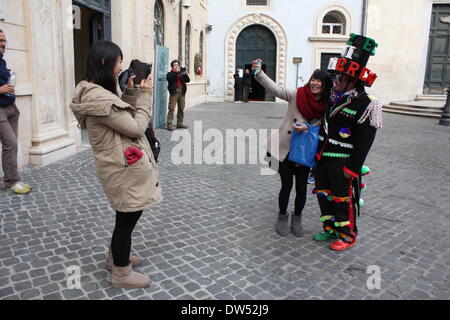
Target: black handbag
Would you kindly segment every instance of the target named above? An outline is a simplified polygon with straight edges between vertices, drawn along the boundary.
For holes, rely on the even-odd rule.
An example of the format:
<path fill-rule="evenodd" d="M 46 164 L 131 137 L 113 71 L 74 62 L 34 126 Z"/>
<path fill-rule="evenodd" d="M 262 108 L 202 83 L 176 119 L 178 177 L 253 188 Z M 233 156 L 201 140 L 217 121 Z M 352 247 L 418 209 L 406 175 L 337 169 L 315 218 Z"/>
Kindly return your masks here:
<path fill-rule="evenodd" d="M 159 152 L 160 154 L 161 146 L 159 141 L 156 137 L 151 125 L 146 129 L 145 134 L 148 140 L 154 156 L 156 162 L 158 162 Z"/>

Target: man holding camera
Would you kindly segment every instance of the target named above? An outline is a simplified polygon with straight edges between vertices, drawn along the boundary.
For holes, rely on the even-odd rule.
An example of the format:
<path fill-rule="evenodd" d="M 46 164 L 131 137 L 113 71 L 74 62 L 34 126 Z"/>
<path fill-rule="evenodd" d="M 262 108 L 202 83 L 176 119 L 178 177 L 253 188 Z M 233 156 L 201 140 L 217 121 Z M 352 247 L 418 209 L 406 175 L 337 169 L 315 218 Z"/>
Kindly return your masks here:
<path fill-rule="evenodd" d="M 173 122 L 175 107 L 178 103 L 177 122 L 177 129 L 187 129 L 188 127 L 184 125 L 185 96 L 187 91 L 186 83 L 190 83 L 190 79 L 186 71 L 186 68 L 180 68 L 180 64 L 178 60 L 171 61 L 172 70 L 167 74 L 168 88 L 170 94 L 169 105 L 169 109 L 167 121 L 167 130 L 173 131 Z"/>
<path fill-rule="evenodd" d="M 14 82 L 10 80 L 12 76 L 3 57 L 6 51 L 6 37 L 2 30 L 0 30 L 0 141 L 2 145 L 2 166 L 4 174 L 4 182 L 5 188 L 17 194 L 27 194 L 31 191 L 31 187 L 21 182 L 18 172 L 17 156 L 18 150 L 18 124 L 20 112 L 15 104 L 16 97 L 15 94 L 15 87 Z"/>

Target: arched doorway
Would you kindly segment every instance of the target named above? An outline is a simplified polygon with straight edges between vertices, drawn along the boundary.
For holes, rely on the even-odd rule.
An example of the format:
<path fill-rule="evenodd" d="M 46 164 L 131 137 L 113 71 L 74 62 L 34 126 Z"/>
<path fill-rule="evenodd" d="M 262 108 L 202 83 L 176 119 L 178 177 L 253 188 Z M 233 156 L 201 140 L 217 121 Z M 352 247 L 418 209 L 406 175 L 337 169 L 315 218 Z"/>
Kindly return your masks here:
<path fill-rule="evenodd" d="M 247 69 L 251 70 L 251 64 L 252 60 L 259 58 L 263 60 L 263 64 L 262 68 L 267 75 L 273 80 L 276 81 L 276 68 L 277 42 L 273 33 L 266 26 L 256 24 L 245 28 L 239 35 L 236 42 L 236 69 Z M 266 90 L 252 77 L 252 91 L 249 97 L 250 100 L 263 101 L 275 101 L 275 97 Z"/>

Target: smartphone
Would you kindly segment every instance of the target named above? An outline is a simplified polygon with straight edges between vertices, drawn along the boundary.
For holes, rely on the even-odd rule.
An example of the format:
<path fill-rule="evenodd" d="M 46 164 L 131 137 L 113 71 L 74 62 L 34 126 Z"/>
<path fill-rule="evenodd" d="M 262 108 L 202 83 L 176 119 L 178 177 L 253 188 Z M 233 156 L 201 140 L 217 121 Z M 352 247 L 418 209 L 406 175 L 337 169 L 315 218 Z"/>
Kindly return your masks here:
<path fill-rule="evenodd" d="M 134 82 L 135 85 L 140 85 L 142 81 L 143 80 L 144 80 L 151 74 L 152 70 L 152 64 L 150 63 L 144 63 L 138 60 L 133 60 L 130 65 L 129 72 L 130 70 L 130 76 L 131 76 L 135 75 Z"/>

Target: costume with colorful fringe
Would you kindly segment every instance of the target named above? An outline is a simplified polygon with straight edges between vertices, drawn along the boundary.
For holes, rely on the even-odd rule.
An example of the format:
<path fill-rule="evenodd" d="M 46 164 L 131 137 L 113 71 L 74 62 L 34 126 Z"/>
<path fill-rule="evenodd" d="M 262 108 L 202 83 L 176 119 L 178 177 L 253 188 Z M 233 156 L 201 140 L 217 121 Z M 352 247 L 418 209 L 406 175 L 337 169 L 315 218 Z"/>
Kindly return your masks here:
<path fill-rule="evenodd" d="M 360 212 L 360 206 L 362 202 L 360 197 L 361 189 L 366 187 L 361 180 L 362 176 L 369 173 L 367 169 L 362 172 L 364 162 L 375 138 L 377 129 L 382 127 L 381 103 L 373 97 L 367 95 L 364 89 L 354 89 L 340 96 L 335 104 L 331 102 L 327 109 L 321 130 L 319 134 L 318 162 L 316 172 L 316 189 L 312 192 L 317 194 L 321 212 L 321 219 L 325 232 L 336 234 L 338 238 L 348 243 L 352 243 L 356 240 L 358 232 L 356 218 Z M 345 178 L 344 172 L 348 173 L 350 180 Z"/>
<path fill-rule="evenodd" d="M 363 86 L 370 87 L 378 76 L 365 67 L 370 56 L 375 54 L 375 49 L 378 45 L 375 40 L 351 33 L 349 41 L 340 58 L 331 58 L 327 71 L 338 74 L 342 77 L 357 79 L 359 84 L 354 88 L 346 92 L 340 92 L 332 91 L 319 134 L 319 144 L 317 156 L 318 161 L 316 169 L 316 189 L 312 192 L 317 194 L 324 231 L 338 236 L 338 241 L 329 247 L 335 250 L 344 250 L 355 243 L 358 233 L 356 219 L 360 212 L 360 206 L 363 202 L 360 195 L 365 186 L 362 182 L 362 176 L 369 173 L 368 168 L 363 166 L 369 151 L 374 141 L 377 129 L 382 128 L 382 105 L 375 97 L 367 95 Z M 346 178 L 344 174 L 345 172 L 350 179 Z"/>

